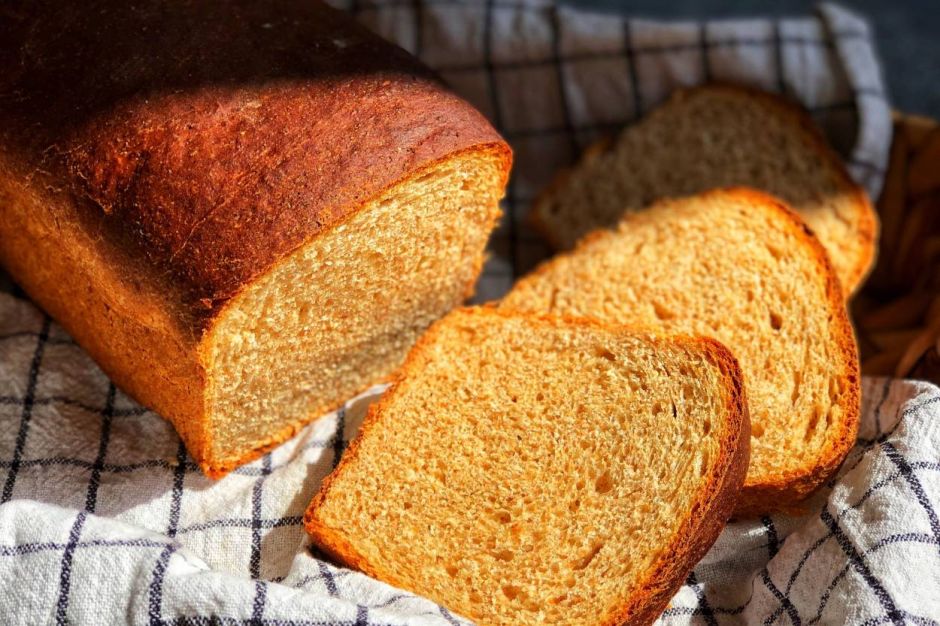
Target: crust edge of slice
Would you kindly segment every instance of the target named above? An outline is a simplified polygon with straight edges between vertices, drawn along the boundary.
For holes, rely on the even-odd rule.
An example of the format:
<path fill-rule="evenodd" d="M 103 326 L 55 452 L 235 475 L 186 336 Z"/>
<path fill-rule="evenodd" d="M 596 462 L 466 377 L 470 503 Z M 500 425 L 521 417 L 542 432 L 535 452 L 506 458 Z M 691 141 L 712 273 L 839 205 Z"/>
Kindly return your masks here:
<path fill-rule="evenodd" d="M 733 513 L 748 467 L 750 452 L 750 421 L 743 375 L 736 359 L 724 345 L 712 338 L 659 334 L 643 328 L 607 324 L 592 319 L 502 310 L 493 305 L 460 308 L 450 315 L 462 314 L 517 318 L 624 332 L 641 332 L 658 340 L 696 345 L 702 349 L 719 369 L 726 385 L 728 414 L 720 448 L 721 456 L 711 480 L 699 495 L 669 546 L 639 582 L 637 591 L 616 611 L 598 622 L 604 626 L 651 622 L 664 610 L 691 570 L 710 548 Z M 316 513 L 328 497 L 334 481 L 358 456 L 361 441 L 382 418 L 382 412 L 391 401 L 398 382 L 409 375 L 425 345 L 434 341 L 444 320 L 435 323 L 416 344 L 381 398 L 370 406 L 359 431 L 337 466 L 324 480 L 305 512 L 304 528 L 316 546 L 334 560 L 394 586 L 405 588 L 400 579 L 367 560 L 341 533 L 322 522 Z"/>
<path fill-rule="evenodd" d="M 679 89 L 663 102 L 613 135 L 605 136 L 592 143 L 572 165 L 558 172 L 541 192 L 536 197 L 527 216 L 528 223 L 555 250 L 564 250 L 563 246 L 554 235 L 542 216 L 549 199 L 564 185 L 573 172 L 594 158 L 614 148 L 617 136 L 632 126 L 641 124 L 646 120 L 658 114 L 663 108 L 676 105 L 684 100 L 715 91 L 722 91 L 759 100 L 763 106 L 793 121 L 802 131 L 810 146 L 831 169 L 845 191 L 853 196 L 859 228 L 857 246 L 859 253 L 848 280 L 842 280 L 846 300 L 853 295 L 874 267 L 877 255 L 877 241 L 880 229 L 877 213 L 866 191 L 851 178 L 840 157 L 829 144 L 807 112 L 798 104 L 783 97 L 752 87 L 729 82 L 716 81 L 693 87 Z"/>
<path fill-rule="evenodd" d="M 764 192 L 748 188 L 731 188 L 708 193 L 731 193 L 763 205 L 785 217 L 789 222 L 796 237 L 803 242 L 813 256 L 820 272 L 825 279 L 825 289 L 834 336 L 842 362 L 841 380 L 845 387 L 846 413 L 837 432 L 828 438 L 828 444 L 823 447 L 815 465 L 804 467 L 802 472 L 781 476 L 776 480 L 752 486 L 743 490 L 735 514 L 739 516 L 748 516 L 775 510 L 800 510 L 799 503 L 803 501 L 837 471 L 856 441 L 861 411 L 861 373 L 859 356 L 854 332 L 845 302 L 846 296 L 837 274 L 823 245 L 798 214 L 777 198 Z M 770 506 L 778 501 L 782 504 Z"/>

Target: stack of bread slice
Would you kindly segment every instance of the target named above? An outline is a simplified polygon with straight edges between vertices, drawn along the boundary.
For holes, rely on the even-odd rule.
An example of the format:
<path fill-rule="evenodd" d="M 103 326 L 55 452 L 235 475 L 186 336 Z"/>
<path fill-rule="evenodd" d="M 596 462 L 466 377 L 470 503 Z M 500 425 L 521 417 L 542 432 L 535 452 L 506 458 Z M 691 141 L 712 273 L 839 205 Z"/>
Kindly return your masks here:
<path fill-rule="evenodd" d="M 727 85 L 709 85 L 679 92 L 613 141 L 589 150 L 576 167 L 561 174 L 533 206 L 532 219 L 559 247 L 570 247 L 581 234 L 591 231 L 570 253 L 551 260 L 518 283 L 501 305 L 520 310 L 583 315 L 618 323 L 643 324 L 668 332 L 696 333 L 722 340 L 741 362 L 750 399 L 753 425 L 751 468 L 736 512 L 742 515 L 794 508 L 836 469 L 855 440 L 860 400 L 858 350 L 843 300 L 859 286 L 875 258 L 877 218 L 864 190 L 852 181 L 837 155 L 828 147 L 806 113 L 784 99 L 750 89 Z"/>
<path fill-rule="evenodd" d="M 577 166 L 560 174 L 536 202 L 530 215 L 534 224 L 555 247 L 567 249 L 596 228 L 615 226 L 625 214 L 638 211 L 663 198 L 687 196 L 721 187 L 745 186 L 764 191 L 786 202 L 816 234 L 830 255 L 830 260 L 847 294 L 855 291 L 874 263 L 878 226 L 877 217 L 865 191 L 851 179 L 837 154 L 828 146 L 806 111 L 779 97 L 739 86 L 713 84 L 677 92 L 665 103 L 637 123 L 625 129 L 614 141 L 601 141 L 586 152 Z"/>
<path fill-rule="evenodd" d="M 728 87 L 709 87 L 682 94 L 562 177 L 537 203 L 534 218 L 566 251 L 522 279 L 496 307 L 456 311 L 435 325 L 416 346 L 381 401 L 372 407 L 360 434 L 307 510 L 305 524 L 315 543 L 339 561 L 431 598 L 482 624 L 643 624 L 655 619 L 729 518 L 796 509 L 838 468 L 856 438 L 860 403 L 859 358 L 845 302 L 874 259 L 875 220 L 868 201 L 802 116 L 782 100 Z M 696 137 L 689 146 L 672 143 L 685 135 Z M 572 235 L 601 226 L 575 244 Z M 764 131 L 778 149 L 752 136 Z"/>
<path fill-rule="evenodd" d="M 741 363 L 749 398 L 752 427 L 750 470 L 736 510 L 740 516 L 796 506 L 836 469 L 854 443 L 858 422 L 860 377 L 857 350 L 838 280 L 821 245 L 794 213 L 771 197 L 750 189 L 717 190 L 684 199 L 666 201 L 624 219 L 616 230 L 599 232 L 583 241 L 573 252 L 553 258 L 517 284 L 500 305 L 508 309 L 594 317 L 605 321 L 715 338 L 727 346 Z"/>

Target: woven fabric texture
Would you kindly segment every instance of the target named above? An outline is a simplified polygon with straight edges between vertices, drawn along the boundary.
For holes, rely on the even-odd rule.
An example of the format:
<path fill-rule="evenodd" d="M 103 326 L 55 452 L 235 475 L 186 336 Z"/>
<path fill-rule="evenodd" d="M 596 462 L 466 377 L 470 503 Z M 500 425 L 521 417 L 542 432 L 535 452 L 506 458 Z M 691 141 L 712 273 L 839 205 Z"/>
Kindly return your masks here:
<path fill-rule="evenodd" d="M 377 388 L 318 420 L 273 452 L 214 483 L 201 475 L 167 422 L 124 396 L 61 328 L 4 278 L 0 304 L 0 619 L 5 624 L 59 623 L 444 625 L 466 623 L 443 607 L 326 562 L 311 550 L 300 525 L 303 509 L 355 433 Z M 890 116 L 867 23 L 837 6 L 823 6 L 815 16 L 794 19 L 664 23 L 579 13 L 544 2 L 431 0 L 337 3 L 374 30 L 416 53 L 494 121 L 516 150 L 516 167 L 506 203 L 507 216 L 492 242 L 492 256 L 478 289 L 478 299 L 496 298 L 548 251 L 523 222 L 531 199 L 559 168 L 570 164 L 590 141 L 627 123 L 665 98 L 673 88 L 713 80 L 741 81 L 792 96 L 807 105 L 856 176 L 874 195 L 880 187 L 890 142 Z M 730 525 L 660 619 L 665 624 L 935 624 L 940 617 L 940 457 L 940 389 L 907 380 L 865 379 L 861 439 L 837 477 L 797 515 L 782 515 Z"/>

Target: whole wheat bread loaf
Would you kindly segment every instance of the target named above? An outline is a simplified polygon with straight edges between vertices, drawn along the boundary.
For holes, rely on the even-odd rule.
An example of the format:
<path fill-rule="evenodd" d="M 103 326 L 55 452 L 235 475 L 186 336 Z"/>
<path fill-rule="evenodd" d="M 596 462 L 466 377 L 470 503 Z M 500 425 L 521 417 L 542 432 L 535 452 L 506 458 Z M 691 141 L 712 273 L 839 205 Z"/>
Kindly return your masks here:
<path fill-rule="evenodd" d="M 92 1 L 38 0 L 0 12 L 0 220 L 0 262 L 29 295 L 67 329 L 122 389 L 175 423 L 190 452 L 209 475 L 218 476 L 290 436 L 299 426 L 389 374 L 428 325 L 470 295 L 494 223 L 510 163 L 510 150 L 485 119 L 401 49 L 377 38 L 344 14 L 315 1 L 271 0 Z"/>
<path fill-rule="evenodd" d="M 600 144 L 588 152 L 574 169 L 562 174 L 540 197 L 530 213 L 536 225 L 558 247 L 571 248 L 578 239 L 596 228 L 614 226 L 625 212 L 635 212 L 660 199 L 694 194 L 718 187 L 749 186 L 781 198 L 802 217 L 823 243 L 847 293 L 854 291 L 872 266 L 876 248 L 877 218 L 865 191 L 852 181 L 837 155 L 828 147 L 807 113 L 784 99 L 754 90 L 726 85 L 709 85 L 679 92 L 640 121 L 624 130 L 613 142 Z"/>
<path fill-rule="evenodd" d="M 640 324 L 665 331 L 712 336 L 727 346 L 740 361 L 748 392 L 752 424 L 751 463 L 736 513 L 746 515 L 794 507 L 837 469 L 855 440 L 859 414 L 860 380 L 857 350 L 839 284 L 822 248 L 797 215 L 766 194 L 746 189 L 731 189 L 661 203 L 625 218 L 615 230 L 601 231 L 585 239 L 573 252 L 557 256 L 520 280 L 500 305 L 506 309 L 594 317 L 606 322 Z"/>
<path fill-rule="evenodd" d="M 645 624 L 656 618 L 719 533 L 730 514 L 747 466 L 749 424 L 740 371 L 730 352 L 712 339 L 668 337 L 586 321 L 503 313 L 493 309 L 456 310 L 432 327 L 413 349 L 394 384 L 370 410 L 359 433 L 306 512 L 305 525 L 315 543 L 339 561 L 392 584 L 426 596 L 484 626 Z"/>

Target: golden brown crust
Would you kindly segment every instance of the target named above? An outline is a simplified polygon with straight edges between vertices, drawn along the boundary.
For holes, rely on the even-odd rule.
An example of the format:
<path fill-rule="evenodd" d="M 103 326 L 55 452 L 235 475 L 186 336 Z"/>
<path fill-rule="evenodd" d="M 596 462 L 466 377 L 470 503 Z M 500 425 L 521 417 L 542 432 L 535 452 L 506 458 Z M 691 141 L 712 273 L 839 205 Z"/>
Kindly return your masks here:
<path fill-rule="evenodd" d="M 747 472 L 750 454 L 750 421 L 743 376 L 736 359 L 726 347 L 714 339 L 701 337 L 690 339 L 705 348 L 714 362 L 721 368 L 728 386 L 727 406 L 730 417 L 720 448 L 722 455 L 719 464 L 722 470 L 713 476 L 711 482 L 692 506 L 691 513 L 674 536 L 673 544 L 653 567 L 640 589 L 614 618 L 606 622 L 607 626 L 651 624 L 666 608 L 694 567 L 712 546 L 734 510 Z"/>
<path fill-rule="evenodd" d="M 313 413 L 271 435 L 238 460 L 214 460 L 204 398 L 210 375 L 205 345 L 230 299 L 310 241 L 351 218 L 367 204 L 447 160 L 466 153 L 501 160 L 503 179 L 510 169 L 511 151 L 480 113 L 454 95 L 412 57 L 320 2 L 204 0 L 70 3 L 65 0 L 37 0 L 0 14 L 0 107 L 0 260 L 26 292 L 64 326 L 123 389 L 173 422 L 194 458 L 215 477 L 256 457 L 294 433 Z"/>
<path fill-rule="evenodd" d="M 71 334 L 119 387 L 130 395 L 172 420 L 196 459 L 206 452 L 196 443 L 204 439 L 203 394 L 207 373 L 195 357 L 193 338 L 172 307 L 167 306 L 166 290 L 159 281 L 142 280 L 142 264 L 119 245 L 101 238 L 84 222 L 78 206 L 55 188 L 54 181 L 39 173 L 27 182 L 22 171 L 4 159 L 0 149 L 0 263 L 38 305 L 44 309 Z"/>
<path fill-rule="evenodd" d="M 84 200 L 100 222 L 103 234 L 131 243 L 157 273 L 171 275 L 195 318 L 211 317 L 223 303 L 276 262 L 413 171 L 454 152 L 474 146 L 506 146 L 478 111 L 449 91 L 418 61 L 321 2 L 243 2 L 188 0 L 170 5 L 154 0 L 130 4 L 114 0 L 77 4 L 59 0 L 40 0 L 4 17 L 0 25 L 0 59 L 11 60 L 0 90 L 0 146 L 37 169 L 54 172 L 61 187 Z"/>
<path fill-rule="evenodd" d="M 856 214 L 857 240 L 854 244 L 858 252 L 851 274 L 843 278 L 847 299 L 857 290 L 874 265 L 877 252 L 877 242 L 879 226 L 876 212 L 866 191 L 852 179 L 843 164 L 840 156 L 832 149 L 811 117 L 798 103 L 752 87 L 731 83 L 715 82 L 700 86 L 678 90 L 665 102 L 639 121 L 655 116 L 659 110 L 700 95 L 721 91 L 735 95 L 746 95 L 761 102 L 763 106 L 790 120 L 804 132 L 804 137 L 823 162 L 828 164 L 844 191 L 851 194 L 855 200 Z M 572 166 L 557 173 L 547 187 L 538 194 L 527 217 L 530 225 L 555 249 L 562 249 L 561 243 L 541 216 L 548 202 L 566 183 L 572 172 L 600 154 L 614 148 L 616 142 L 609 137 L 604 137 L 587 148 L 581 158 Z"/>
<path fill-rule="evenodd" d="M 640 332 L 659 340 L 694 346 L 703 350 L 720 369 L 727 387 L 728 418 L 720 447 L 721 455 L 711 481 L 701 492 L 669 547 L 652 567 L 636 593 L 624 599 L 624 607 L 614 615 L 600 618 L 605 626 L 651 623 L 666 607 L 694 566 L 714 543 L 732 513 L 747 470 L 750 448 L 750 423 L 743 378 L 735 357 L 719 342 L 710 338 L 666 335 L 644 328 L 608 324 L 595 319 L 537 313 L 522 313 L 486 305 L 478 307 L 460 309 L 458 314 L 518 318 L 561 326 L 577 326 L 613 332 Z M 339 532 L 320 521 L 317 511 L 329 496 L 334 480 L 357 461 L 361 442 L 379 421 L 392 398 L 397 384 L 418 367 L 423 346 L 433 344 L 447 318 L 433 325 L 416 344 L 381 399 L 371 405 L 357 435 L 332 473 L 325 478 L 304 514 L 304 527 L 317 547 L 336 561 L 396 586 L 405 586 L 405 582 L 364 558 Z"/>
<path fill-rule="evenodd" d="M 855 442 L 860 412 L 861 378 L 857 345 L 845 304 L 844 293 L 834 269 L 824 248 L 800 216 L 778 199 L 762 191 L 744 187 L 709 190 L 700 196 L 733 196 L 785 217 L 796 239 L 803 243 L 815 260 L 819 273 L 825 282 L 826 304 L 830 314 L 831 322 L 842 359 L 842 374 L 840 378 L 845 390 L 845 404 L 846 414 L 839 425 L 833 425 L 829 443 L 812 465 L 758 484 L 744 484 L 735 513 L 735 517 L 747 517 L 774 511 L 792 509 L 819 487 L 836 471 Z M 547 273 L 559 256 L 542 263 L 519 282 L 534 280 L 539 276 Z M 576 253 L 577 249 L 596 239 L 611 236 L 608 230 L 598 230 L 586 235 L 571 254 Z M 641 217 L 636 214 L 624 216 L 624 223 Z"/>

